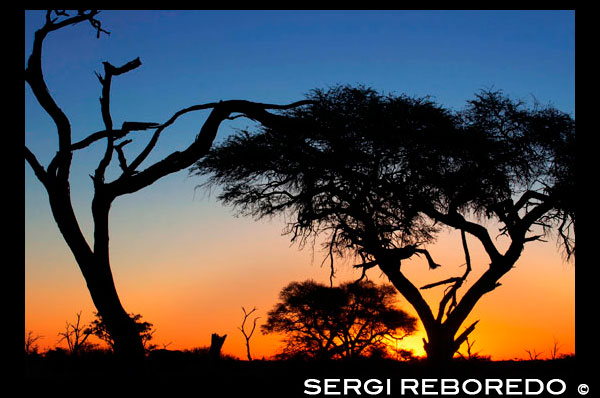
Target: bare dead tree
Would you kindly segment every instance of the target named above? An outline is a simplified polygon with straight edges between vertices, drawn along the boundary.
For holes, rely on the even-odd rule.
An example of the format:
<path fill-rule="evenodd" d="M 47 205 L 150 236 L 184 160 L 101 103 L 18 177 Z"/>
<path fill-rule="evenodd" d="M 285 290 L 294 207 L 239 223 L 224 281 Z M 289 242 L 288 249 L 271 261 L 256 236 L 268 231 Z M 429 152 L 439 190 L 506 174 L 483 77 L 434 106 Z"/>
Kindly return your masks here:
<path fill-rule="evenodd" d="M 550 358 L 553 360 L 555 360 L 559 358 L 559 354 L 558 354 L 560 349 L 560 345 L 557 339 L 555 337 L 553 343 L 551 350 L 550 348 Z"/>
<path fill-rule="evenodd" d="M 33 331 L 28 331 L 26 335 L 25 336 L 25 353 L 26 355 L 37 354 L 39 348 L 37 344 L 36 345 L 37 341 L 43 336 L 33 334 Z"/>
<path fill-rule="evenodd" d="M 135 324 L 124 308 L 117 293 L 111 269 L 109 250 L 109 212 L 112 204 L 117 197 L 136 192 L 152 184 L 161 178 L 189 167 L 209 150 L 222 122 L 236 117 L 245 117 L 262 124 L 285 129 L 289 118 L 268 111 L 283 110 L 309 103 L 302 101 L 287 105 L 265 104 L 242 100 L 233 100 L 194 105 L 176 112 L 164 123 L 123 121 L 119 128 L 112 118 L 110 99 L 113 79 L 142 66 L 139 57 L 120 66 L 115 66 L 108 62 L 103 62 L 104 74 L 96 73 L 101 86 L 100 107 L 104 128 L 91 134 L 79 141 L 73 143 L 70 119 L 56 102 L 46 84 L 42 70 L 42 52 L 44 40 L 54 31 L 88 21 L 97 32 L 97 37 L 110 33 L 103 29 L 97 17 L 99 10 L 78 10 L 75 15 L 61 10 L 47 10 L 45 23 L 35 34 L 32 50 L 25 71 L 25 80 L 31 89 L 35 98 L 54 123 L 58 137 L 58 150 L 48 165 L 44 167 L 33 152 L 25 145 L 25 159 L 47 191 L 53 218 L 72 253 L 83 275 L 93 301 L 115 343 L 114 350 L 119 357 L 137 360 L 144 357 L 144 347 Z M 93 242 L 89 243 L 82 232 L 72 205 L 69 179 L 73 157 L 78 151 L 104 141 L 105 148 L 104 153 L 91 177 L 94 192 L 91 204 L 93 227 Z M 144 169 L 139 168 L 156 146 L 161 134 L 183 115 L 204 110 L 211 111 L 195 138 L 186 149 L 174 152 Z M 124 147 L 133 140 L 132 132 L 154 130 L 146 146 L 135 156 L 127 158 Z M 116 156 L 121 173 L 112 181 L 106 181 L 106 172 Z"/>
<path fill-rule="evenodd" d="M 538 360 L 542 352 L 538 352 L 534 349 L 532 350 L 524 350 L 528 353 L 529 357 L 529 360 Z"/>
<path fill-rule="evenodd" d="M 242 308 L 244 314 L 244 318 L 240 328 L 238 328 L 244 336 L 246 341 L 246 345 L 247 355 L 248 361 L 252 361 L 250 350 L 250 340 L 255 330 L 257 320 L 261 318 L 256 316 L 253 320 L 253 324 L 252 328 L 248 334 L 245 329 L 245 324 L 249 316 L 257 310 L 255 306 L 251 311 L 247 312 L 243 306 Z"/>
<path fill-rule="evenodd" d="M 470 341 L 468 337 L 464 340 L 467 346 L 466 351 L 466 355 L 463 354 L 459 352 L 458 353 L 462 358 L 466 360 L 470 360 L 479 359 L 480 357 L 479 352 L 475 352 L 473 351 L 473 347 L 475 343 L 475 340 L 471 341 Z"/>
<path fill-rule="evenodd" d="M 76 322 L 74 323 L 66 322 L 65 329 L 64 331 L 57 334 L 61 337 L 58 342 L 66 341 L 69 353 L 72 355 L 78 355 L 86 348 L 91 345 L 87 341 L 88 337 L 94 333 L 88 325 L 81 325 L 81 311 L 76 314 Z"/>
<path fill-rule="evenodd" d="M 168 346 L 172 344 L 172 341 L 171 341 L 167 343 L 161 343 L 162 349 L 165 350 L 166 350 Z"/>

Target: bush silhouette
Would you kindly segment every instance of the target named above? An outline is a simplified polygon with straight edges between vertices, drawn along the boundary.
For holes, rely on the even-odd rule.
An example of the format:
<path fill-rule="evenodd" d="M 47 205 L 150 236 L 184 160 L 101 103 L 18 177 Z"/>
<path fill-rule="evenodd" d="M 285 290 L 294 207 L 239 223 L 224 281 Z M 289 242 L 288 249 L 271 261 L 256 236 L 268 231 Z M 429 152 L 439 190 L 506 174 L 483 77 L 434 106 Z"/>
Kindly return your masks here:
<path fill-rule="evenodd" d="M 280 300 L 268 314 L 268 319 L 261 328 L 264 333 L 280 333 L 285 336 L 284 345 L 280 358 L 308 358 L 327 359 L 344 358 L 348 359 L 367 356 L 376 356 L 383 357 L 389 345 L 413 333 L 416 328 L 416 319 L 394 306 L 396 293 L 395 289 L 389 285 L 376 285 L 371 281 L 348 282 L 332 288 L 310 280 L 302 282 L 292 282 L 280 291 Z"/>

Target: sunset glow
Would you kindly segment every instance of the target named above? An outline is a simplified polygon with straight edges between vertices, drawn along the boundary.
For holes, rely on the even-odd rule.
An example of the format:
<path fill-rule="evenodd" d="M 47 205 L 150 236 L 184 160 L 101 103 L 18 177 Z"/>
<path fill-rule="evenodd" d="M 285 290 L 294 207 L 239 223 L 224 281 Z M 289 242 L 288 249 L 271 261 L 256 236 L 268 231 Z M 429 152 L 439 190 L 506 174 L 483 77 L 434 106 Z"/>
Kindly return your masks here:
<path fill-rule="evenodd" d="M 152 343 L 180 350 L 210 345 L 210 333 L 228 334 L 223 352 L 245 359 L 245 341 L 239 329 L 243 318 L 242 306 L 249 308 L 257 307 L 258 325 L 266 320 L 266 314 L 277 301 L 279 290 L 290 281 L 313 279 L 329 284 L 329 263 L 321 264 L 325 254 L 316 247 L 313 254 L 310 247 L 302 251 L 289 243 L 289 237 L 281 236 L 282 220 L 256 222 L 250 219 L 233 217 L 230 211 L 209 200 L 192 199 L 193 181 L 187 180 L 180 185 L 190 188 L 189 195 L 168 195 L 159 202 L 145 205 L 148 213 L 174 213 L 164 230 L 151 230 L 156 218 L 130 210 L 127 217 L 115 208 L 113 226 L 113 271 L 123 304 L 128 311 L 142 314 L 144 319 L 154 324 L 156 330 Z M 574 265 L 563 261 L 553 242 L 529 244 L 517 266 L 501 280 L 502 286 L 484 297 L 463 326 L 481 320 L 472 335 L 473 351 L 499 359 L 528 358 L 527 350 L 535 350 L 546 358 L 556 341 L 562 354 L 575 353 L 574 324 Z M 45 337 L 39 341 L 41 346 L 54 347 L 66 321 L 73 322 L 77 312 L 82 311 L 82 320 L 91 321 L 95 310 L 76 264 L 57 234 L 48 234 L 54 239 L 45 242 L 54 249 L 52 259 L 44 253 L 26 256 L 26 329 Z M 409 260 L 403 265 L 416 287 L 462 273 L 460 265 L 465 262 L 458 235 L 442 234 L 438 243 L 429 249 L 443 268 L 433 271 L 428 270 L 424 259 Z M 251 341 L 252 355 L 257 358 L 269 357 L 279 351 L 278 337 L 256 332 Z M 472 239 L 473 281 L 488 265 L 486 257 Z M 398 346 L 413 350 L 416 355 L 424 355 L 422 339 L 425 335 L 422 326 L 416 334 L 407 338 Z M 360 275 L 348 261 L 340 261 L 336 274 L 336 283 L 357 279 Z M 435 312 L 444 287 L 439 287 L 424 295 Z M 200 207 L 209 207 L 208 217 L 188 217 Z M 386 283 L 377 270 L 370 270 L 369 278 L 380 283 Z M 138 219 L 135 237 L 126 233 L 134 219 Z M 414 314 L 414 310 L 399 296 L 398 306 Z M 47 219 L 49 229 L 53 221 Z M 465 346 L 460 352 L 467 354 Z"/>
<path fill-rule="evenodd" d="M 89 26 L 78 26 L 50 36 L 44 55 L 45 75 L 50 90 L 72 120 L 74 142 L 103 127 L 99 106 L 100 86 L 93 71 L 100 71 L 103 60 L 121 64 L 139 56 L 143 67 L 113 81 L 113 116 L 117 125 L 130 120 L 163 123 L 183 107 L 226 99 L 243 99 L 281 104 L 299 100 L 310 90 L 342 82 L 362 82 L 388 92 L 429 95 L 442 104 L 458 110 L 480 88 L 494 86 L 526 101 L 533 95 L 542 103 L 549 102 L 574 116 L 574 13 L 433 12 L 336 12 L 150 11 L 104 11 L 99 16 L 111 35 L 97 39 Z M 156 329 L 151 344 L 178 351 L 210 345 L 210 333 L 227 334 L 222 353 L 246 359 L 245 339 L 239 328 L 243 319 L 242 307 L 256 309 L 257 325 L 264 323 L 282 288 L 292 281 L 314 280 L 328 284 L 331 271 L 319 241 L 301 248 L 290 243 L 283 218 L 256 220 L 236 215 L 234 210 L 217 202 L 214 193 L 196 187 L 203 182 L 184 171 L 165 177 L 142 191 L 117 198 L 110 211 L 110 247 L 112 271 L 121 301 L 127 312 L 140 315 Z M 575 354 L 575 263 L 565 261 L 553 235 L 545 242 L 528 242 L 516 266 L 500 280 L 502 285 L 482 298 L 460 329 L 480 320 L 470 338 L 472 351 L 495 360 L 528 359 L 534 350 L 545 360 L 557 346 L 559 354 Z M 82 322 L 92 322 L 95 309 L 82 274 L 52 218 L 47 194 L 27 163 L 25 167 L 25 331 L 41 337 L 37 342 L 42 351 L 58 346 L 59 332 L 81 312 Z M 462 274 L 465 258 L 459 233 L 444 230 L 428 250 L 442 267 L 430 271 L 423 256 L 401 263 L 406 275 L 417 287 Z M 71 173 L 73 206 L 89 244 L 93 242 L 90 206 L 92 187 L 90 176 L 102 155 L 106 144 L 98 144 L 76 154 Z M 45 167 L 56 152 L 56 129 L 26 87 L 25 141 Z M 165 131 L 149 164 L 190 144 L 208 113 L 188 115 Z M 250 342 L 253 358 L 270 358 L 280 350 L 279 336 L 263 335 L 258 328 Z M 458 297 L 486 270 L 490 261 L 477 239 L 468 235 L 473 270 Z M 360 271 L 352 269 L 355 258 L 336 259 L 334 284 L 360 278 Z M 44 22 L 44 12 L 26 11 L 25 18 L 26 61 L 35 32 Z M 422 324 L 416 332 L 397 347 L 412 350 L 416 356 L 424 356 Z M 229 120 L 219 131 L 217 142 L 238 128 L 255 128 L 252 120 Z M 435 315 L 445 287 L 422 291 Z M 389 283 L 375 267 L 366 274 L 376 283 Z M 486 225 L 500 247 L 503 241 L 494 225 Z M 414 315 L 414 309 L 399 295 L 398 306 Z M 500 35 L 505 23 L 520 27 Z M 134 143 L 126 148 L 135 152 L 143 145 Z M 140 132 L 136 139 L 148 139 Z M 459 351 L 466 355 L 466 344 Z"/>

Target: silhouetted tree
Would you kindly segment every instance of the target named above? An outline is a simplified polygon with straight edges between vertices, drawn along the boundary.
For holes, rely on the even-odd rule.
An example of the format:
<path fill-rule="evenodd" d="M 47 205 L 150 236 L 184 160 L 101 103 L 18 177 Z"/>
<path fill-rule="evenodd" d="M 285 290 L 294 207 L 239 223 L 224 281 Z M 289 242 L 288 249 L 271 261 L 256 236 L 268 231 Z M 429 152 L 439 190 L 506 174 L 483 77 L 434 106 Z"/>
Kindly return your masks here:
<path fill-rule="evenodd" d="M 280 302 L 269 312 L 267 322 L 261 327 L 262 333 L 280 333 L 285 335 L 283 356 L 302 356 L 322 359 L 339 358 L 353 358 L 365 355 L 378 349 L 386 349 L 387 345 L 414 332 L 416 328 L 416 319 L 394 306 L 396 293 L 395 287 L 388 285 L 376 285 L 370 281 L 348 282 L 332 288 L 311 280 L 303 282 L 292 282 L 280 291 Z"/>
<path fill-rule="evenodd" d="M 557 339 L 555 337 L 553 343 L 551 350 L 550 348 L 550 359 L 555 360 L 559 358 L 560 357 L 559 355 L 560 345 Z"/>
<path fill-rule="evenodd" d="M 52 32 L 87 21 L 96 30 L 98 39 L 102 33 L 109 33 L 101 27 L 97 10 L 81 10 L 70 12 L 59 10 L 49 10 L 46 14 L 45 24 L 35 32 L 32 50 L 25 70 L 25 80 L 39 104 L 53 121 L 58 137 L 58 148 L 56 154 L 46 167 L 41 164 L 33 152 L 25 145 L 25 159 L 47 191 L 52 214 L 84 277 L 93 301 L 113 341 L 116 354 L 123 358 L 136 359 L 144 357 L 144 348 L 135 321 L 131 319 L 123 307 L 116 290 L 109 258 L 109 211 L 114 200 L 120 196 L 136 192 L 152 184 L 162 177 L 189 167 L 209 150 L 222 122 L 235 117 L 244 116 L 263 124 L 285 129 L 286 118 L 267 111 L 301 105 L 302 102 L 285 106 L 256 103 L 242 100 L 223 101 L 192 106 L 178 111 L 164 123 L 122 121 L 120 128 L 113 120 L 111 114 L 110 97 L 113 78 L 134 70 L 142 64 L 139 57 L 121 66 L 114 66 L 108 62 L 103 62 L 104 74 L 96 73 L 101 86 L 100 109 L 104 125 L 102 129 L 78 141 L 73 140 L 69 118 L 57 104 L 46 84 L 42 70 L 42 51 L 44 41 Z M 84 236 L 72 206 L 70 190 L 70 175 L 73 156 L 79 151 L 104 141 L 105 151 L 91 177 L 94 191 L 91 204 L 93 227 L 93 243 L 89 244 Z M 175 152 L 140 171 L 140 166 L 154 149 L 162 132 L 186 113 L 210 109 L 210 113 L 193 142 L 184 150 Z M 132 141 L 132 132 L 153 129 L 151 137 L 142 151 L 128 160 L 124 146 Z M 120 174 L 111 181 L 106 181 L 106 172 L 116 156 Z"/>
<path fill-rule="evenodd" d="M 39 347 L 37 343 L 37 342 L 42 336 L 34 334 L 33 331 L 28 331 L 25 336 L 25 355 L 34 355 L 38 354 Z"/>
<path fill-rule="evenodd" d="M 354 255 L 360 262 L 356 267 L 365 271 L 377 266 L 415 309 L 426 330 L 425 351 L 432 362 L 449 361 L 475 326 L 476 321 L 457 336 L 460 327 L 481 297 L 499 286 L 499 279 L 513 267 L 527 243 L 541 239 L 554 231 L 568 259 L 575 255 L 575 209 L 574 202 L 575 168 L 575 122 L 570 116 L 551 107 L 526 108 L 523 103 L 511 100 L 498 91 L 481 91 L 462 111 L 452 112 L 427 99 L 380 94 L 366 87 L 338 86 L 328 90 L 314 90 L 309 96 L 312 106 L 285 112 L 298 122 L 297 128 L 285 132 L 267 127 L 252 133 L 243 131 L 229 138 L 191 169 L 192 173 L 211 176 L 205 186 L 221 185 L 220 201 L 238 208 L 241 214 L 262 217 L 285 214 L 292 241 L 303 245 L 310 239 L 323 235 L 332 267 L 334 255 Z M 463 274 L 420 287 L 426 289 L 444 286 L 445 290 L 435 314 L 416 286 L 405 275 L 401 261 L 420 255 L 425 257 L 431 270 L 439 267 L 424 246 L 434 242 L 439 230 L 448 228 L 460 231 L 466 264 Z M 457 292 L 472 272 L 467 235 L 479 241 L 489 257 L 489 266 L 459 299 Z M 498 226 L 508 243 L 505 251 L 493 240 L 487 225 Z"/>
<path fill-rule="evenodd" d="M 153 324 L 149 322 L 141 320 L 142 315 L 138 314 L 130 314 L 130 317 L 135 324 L 138 335 L 140 336 L 144 352 L 150 351 L 156 348 L 156 346 L 149 343 L 152 339 L 155 332 L 153 328 Z M 113 336 L 110 332 L 103 317 L 98 312 L 94 313 L 96 319 L 92 321 L 89 328 L 89 332 L 101 340 L 107 343 L 110 348 L 115 351 L 116 342 Z"/>
<path fill-rule="evenodd" d="M 242 333 L 245 339 L 246 343 L 246 348 L 248 361 L 252 361 L 250 350 L 250 340 L 255 330 L 257 321 L 261 317 L 254 317 L 253 322 L 252 328 L 248 333 L 245 329 L 245 324 L 249 316 L 257 310 L 254 307 L 251 311 L 247 312 L 243 306 L 242 308 L 244 315 L 243 321 L 239 329 Z"/>
<path fill-rule="evenodd" d="M 475 341 L 470 341 L 468 337 L 467 337 L 465 341 L 466 345 L 467 345 L 466 350 L 466 355 L 460 352 L 458 352 L 459 356 L 463 359 L 471 361 L 475 360 L 476 361 L 486 361 L 491 359 L 491 357 L 489 356 L 482 355 L 478 352 L 473 352 L 473 347 L 475 343 Z"/>
<path fill-rule="evenodd" d="M 87 341 L 88 337 L 93 334 L 93 330 L 89 326 L 81 324 L 81 312 L 76 314 L 76 320 L 74 324 L 67 321 L 64 332 L 59 332 L 58 335 L 61 336 L 59 343 L 63 341 L 67 342 L 68 352 L 72 355 L 78 355 L 83 351 L 91 347 L 93 345 Z"/>
<path fill-rule="evenodd" d="M 527 352 L 529 356 L 529 360 L 533 361 L 538 360 L 542 353 L 543 352 L 538 352 L 534 349 L 532 350 L 524 350 Z"/>

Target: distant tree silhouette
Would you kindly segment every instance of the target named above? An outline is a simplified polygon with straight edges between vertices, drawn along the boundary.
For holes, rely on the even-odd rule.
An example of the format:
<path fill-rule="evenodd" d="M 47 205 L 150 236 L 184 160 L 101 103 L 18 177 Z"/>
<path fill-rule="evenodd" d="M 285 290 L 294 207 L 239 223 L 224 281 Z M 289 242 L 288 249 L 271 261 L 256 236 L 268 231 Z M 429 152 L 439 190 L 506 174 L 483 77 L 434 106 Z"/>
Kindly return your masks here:
<path fill-rule="evenodd" d="M 244 116 L 263 124 L 285 129 L 286 117 L 274 114 L 268 110 L 286 109 L 306 102 L 301 102 L 288 105 L 272 105 L 240 100 L 223 101 L 191 106 L 176 112 L 165 123 L 123 121 L 120 128 L 113 120 L 111 114 L 110 97 L 113 78 L 134 70 L 142 64 L 139 57 L 121 66 L 114 66 L 108 62 L 103 62 L 104 74 L 96 73 L 101 86 L 100 107 L 104 128 L 78 141 L 73 140 L 69 118 L 57 104 L 46 84 L 42 71 L 42 51 L 44 41 L 52 32 L 87 21 L 97 32 L 97 37 L 109 33 L 101 27 L 97 10 L 81 10 L 70 12 L 59 10 L 48 10 L 46 15 L 45 23 L 35 34 L 32 50 L 25 70 L 25 79 L 37 101 L 54 123 L 58 137 L 58 148 L 55 156 L 46 167 L 41 164 L 33 152 L 25 145 L 25 159 L 47 191 L 52 214 L 84 277 L 93 301 L 114 343 L 115 354 L 125 359 L 139 359 L 144 357 L 144 348 L 136 324 L 124 309 L 116 290 L 109 257 L 109 213 L 112 203 L 117 197 L 139 191 L 165 176 L 189 167 L 209 150 L 222 122 L 235 117 Z M 91 177 L 94 191 L 91 204 L 93 227 L 93 244 L 88 243 L 82 231 L 72 206 L 69 180 L 73 156 L 79 151 L 104 141 L 105 151 Z M 162 132 L 186 113 L 210 109 L 210 113 L 193 142 L 184 150 L 175 152 L 140 171 L 140 166 L 154 149 Z M 151 137 L 143 150 L 128 161 L 124 147 L 132 141 L 132 133 L 144 130 L 153 130 Z M 116 156 L 120 174 L 113 181 L 106 181 L 106 172 Z"/>
<path fill-rule="evenodd" d="M 37 343 L 37 342 L 42 336 L 35 334 L 31 330 L 26 333 L 25 338 L 25 355 L 34 355 L 38 353 L 39 347 Z"/>
<path fill-rule="evenodd" d="M 308 107 L 289 110 L 286 114 L 297 121 L 297 128 L 285 132 L 267 127 L 255 132 L 242 131 L 228 139 L 195 164 L 190 173 L 211 176 L 205 186 L 218 185 L 224 187 L 218 197 L 224 203 L 237 207 L 241 214 L 262 217 L 285 214 L 291 240 L 301 245 L 321 235 L 331 261 L 332 277 L 334 256 L 355 255 L 363 272 L 377 266 L 416 310 L 427 333 L 424 347 L 431 362 L 449 361 L 475 327 L 477 321 L 458 334 L 460 327 L 480 298 L 500 285 L 499 281 L 517 262 L 526 244 L 555 232 L 567 258 L 573 258 L 575 251 L 575 122 L 570 116 L 552 107 L 535 106 L 530 108 L 505 96 L 501 91 L 483 90 L 462 111 L 452 112 L 425 98 L 389 95 L 384 96 L 367 87 L 336 86 L 328 90 L 315 90 L 307 96 L 314 103 Z M 430 269 L 439 267 L 424 246 L 433 243 L 442 228 L 460 231 L 466 266 L 463 274 L 417 288 L 406 276 L 402 267 L 404 260 L 423 255 Z M 472 271 L 467 235 L 481 243 L 490 260 L 489 266 L 460 298 L 457 293 Z M 446 288 L 435 314 L 419 290 L 441 287 Z M 508 243 L 504 251 L 491 237 L 488 223 L 499 228 Z"/>
<path fill-rule="evenodd" d="M 87 341 L 88 337 L 93 334 L 93 330 L 89 326 L 81 324 L 81 312 L 76 314 L 76 319 L 75 323 L 66 322 L 65 330 L 57 334 L 62 337 L 59 339 L 59 343 L 65 341 L 68 348 L 68 352 L 72 355 L 79 355 L 80 353 L 93 346 L 90 342 Z"/>
<path fill-rule="evenodd" d="M 553 343 L 551 350 L 550 348 L 550 359 L 555 360 L 559 358 L 560 357 L 559 355 L 560 345 L 557 339 L 555 337 Z"/>
<path fill-rule="evenodd" d="M 153 338 L 154 331 L 152 322 L 142 321 L 142 315 L 138 314 L 130 314 L 130 317 L 136 326 L 137 332 L 141 339 L 144 352 L 150 351 L 156 348 L 156 345 L 149 343 Z M 113 336 L 109 331 L 103 317 L 98 312 L 94 313 L 95 318 L 91 323 L 89 327 L 89 332 L 101 340 L 108 344 L 111 350 L 115 351 L 116 342 Z"/>
<path fill-rule="evenodd" d="M 253 320 L 253 324 L 251 329 L 248 333 L 245 328 L 245 324 L 249 316 L 257 310 L 254 307 L 251 311 L 247 312 L 243 306 L 242 308 L 244 316 L 242 323 L 239 329 L 242 333 L 245 339 L 246 344 L 246 348 L 248 361 L 252 361 L 252 358 L 250 350 L 250 340 L 253 335 L 256 328 L 256 321 L 261 318 L 256 316 Z"/>
<path fill-rule="evenodd" d="M 280 302 L 269 312 L 267 321 L 261 328 L 264 333 L 280 333 L 285 335 L 283 357 L 301 356 L 322 359 L 359 357 L 380 349 L 386 350 L 387 345 L 414 332 L 416 328 L 416 319 L 394 306 L 396 291 L 394 287 L 389 285 L 376 285 L 371 281 L 348 282 L 332 288 L 311 280 L 303 282 L 292 282 L 280 291 Z"/>
<path fill-rule="evenodd" d="M 489 356 L 482 355 L 478 352 L 473 352 L 473 347 L 475 343 L 475 341 L 470 341 L 468 337 L 467 337 L 465 341 L 465 342 L 467 346 L 466 351 L 466 355 L 460 352 L 458 352 L 459 356 L 463 359 L 472 361 L 473 360 L 481 361 L 484 360 L 489 360 L 492 358 Z"/>
<path fill-rule="evenodd" d="M 538 352 L 534 349 L 532 350 L 524 350 L 528 353 L 529 359 L 530 360 L 532 361 L 539 360 L 539 358 L 543 352 Z"/>

